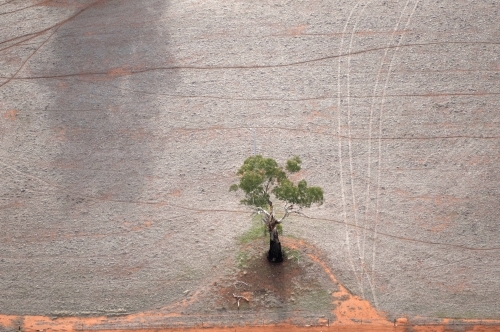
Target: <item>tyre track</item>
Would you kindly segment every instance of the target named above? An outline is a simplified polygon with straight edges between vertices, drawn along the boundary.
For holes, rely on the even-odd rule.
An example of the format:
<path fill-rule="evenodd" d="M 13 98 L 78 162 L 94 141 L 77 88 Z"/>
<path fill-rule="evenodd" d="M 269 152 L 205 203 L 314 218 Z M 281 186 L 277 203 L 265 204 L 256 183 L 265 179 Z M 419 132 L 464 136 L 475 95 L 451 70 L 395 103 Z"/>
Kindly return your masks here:
<path fill-rule="evenodd" d="M 347 107 L 347 120 L 348 140 L 349 162 L 350 178 L 352 202 L 352 207 L 355 226 L 358 226 L 357 206 L 355 193 L 353 161 L 352 152 L 351 117 L 350 90 L 350 65 L 351 57 L 347 56 L 347 71 L 346 75 L 347 81 L 347 91 L 346 95 Z M 358 251 L 358 261 L 362 270 L 360 280 L 361 296 L 364 297 L 364 287 L 363 283 L 364 278 L 363 274 L 364 268 L 364 262 L 361 253 L 361 249 L 359 233 L 358 233 L 357 228 L 355 234 Z M 364 5 L 358 15 L 351 32 L 348 50 L 349 55 L 351 52 L 356 29 L 361 17 L 362 17 L 365 9 L 370 5 L 372 1 L 370 1 Z"/>
<path fill-rule="evenodd" d="M 340 55 L 343 51 L 344 37 L 353 14 L 360 4 L 362 2 L 358 1 L 355 6 L 351 10 L 346 22 L 343 31 L 339 49 L 339 55 L 337 77 L 337 82 L 338 94 L 337 99 L 338 129 L 338 147 L 339 169 L 339 176 L 340 182 L 343 213 L 343 218 L 345 226 L 345 244 L 347 251 L 349 263 L 350 264 L 359 289 L 360 294 L 363 296 L 364 292 L 361 281 L 362 277 L 358 276 L 358 270 L 355 265 L 352 256 L 349 233 L 349 229 L 347 226 L 347 205 L 344 184 L 343 172 L 342 149 L 342 134 L 341 136 L 342 129 L 341 127 L 342 113 L 341 84 L 341 60 Z M 349 140 L 349 135 L 347 135 L 347 139 Z"/>
<path fill-rule="evenodd" d="M 382 157 L 382 140 L 380 139 L 382 136 L 382 120 L 385 97 L 381 98 L 380 105 L 378 133 L 379 137 L 378 144 L 378 161 L 376 202 L 375 213 L 375 222 L 373 235 L 372 252 L 372 264 L 371 271 L 372 269 L 371 277 L 373 286 L 375 287 L 376 259 L 377 228 L 379 223 L 380 203 L 380 188 Z M 393 62 L 399 49 L 404 36 L 405 35 L 400 35 L 399 39 L 390 61 L 388 70 L 382 95 L 384 96 L 387 90 L 388 84 L 390 78 Z M 406 32 L 420 0 L 416 0 L 411 12 L 408 17 L 404 29 Z M 400 23 L 404 13 L 410 2 L 410 0 L 408 0 L 402 12 L 394 31 L 395 34 Z M 376 294 L 373 294 L 376 308 L 378 307 Z"/>

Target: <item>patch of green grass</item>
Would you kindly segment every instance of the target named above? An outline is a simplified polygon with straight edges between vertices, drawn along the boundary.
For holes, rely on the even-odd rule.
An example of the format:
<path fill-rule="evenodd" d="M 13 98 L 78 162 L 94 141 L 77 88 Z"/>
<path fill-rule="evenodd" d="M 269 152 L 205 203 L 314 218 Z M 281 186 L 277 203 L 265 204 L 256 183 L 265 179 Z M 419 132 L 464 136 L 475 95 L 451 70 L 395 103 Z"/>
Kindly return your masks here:
<path fill-rule="evenodd" d="M 239 241 L 241 244 L 245 244 L 253 241 L 254 240 L 264 237 L 268 234 L 267 233 L 265 226 L 260 219 L 261 217 L 257 215 L 257 216 L 252 219 L 252 227 L 242 235 L 239 237 Z"/>
<path fill-rule="evenodd" d="M 248 253 L 244 252 L 238 252 L 236 259 L 238 267 L 238 268 L 243 269 L 248 267 L 248 262 L 250 257 Z"/>
<path fill-rule="evenodd" d="M 301 253 L 297 250 L 285 247 L 284 246 L 283 251 L 285 255 L 288 259 L 292 259 L 296 261 L 298 263 L 301 258 Z"/>

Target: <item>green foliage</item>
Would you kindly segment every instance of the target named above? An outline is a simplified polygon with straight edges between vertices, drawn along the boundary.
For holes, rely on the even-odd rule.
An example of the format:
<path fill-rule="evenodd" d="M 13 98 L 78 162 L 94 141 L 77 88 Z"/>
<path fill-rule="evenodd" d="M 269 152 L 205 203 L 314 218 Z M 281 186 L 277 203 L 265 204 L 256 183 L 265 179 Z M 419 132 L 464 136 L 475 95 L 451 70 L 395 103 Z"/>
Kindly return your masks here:
<path fill-rule="evenodd" d="M 293 173 L 297 172 L 301 170 L 301 165 L 300 167 L 301 161 L 301 159 L 297 156 L 296 156 L 288 160 L 287 161 L 286 166 L 286 170 L 291 173 Z"/>
<path fill-rule="evenodd" d="M 300 206 L 310 207 L 312 203 L 316 203 L 323 204 L 323 190 L 319 187 L 308 187 L 306 181 L 302 180 L 296 185 L 287 179 L 288 180 L 283 181 L 277 186 L 273 190 L 273 194 L 279 199 L 287 202 L 292 204 L 296 204 Z"/>
<path fill-rule="evenodd" d="M 276 227 L 277 230 L 279 235 L 283 235 L 283 229 L 281 224 L 277 224 Z"/>
<path fill-rule="evenodd" d="M 273 158 L 265 158 L 260 155 L 247 158 L 237 173 L 240 177 L 240 184 L 234 184 L 230 187 L 230 191 L 236 191 L 240 189 L 245 192 L 245 197 L 240 203 L 265 208 L 269 205 L 271 192 L 277 199 L 303 207 L 309 207 L 314 203 L 323 204 L 323 190 L 319 187 L 308 187 L 305 180 L 301 181 L 296 185 L 288 178 L 287 173 L 295 173 L 301 170 L 301 159 L 297 156 L 286 161 L 286 172 Z"/>

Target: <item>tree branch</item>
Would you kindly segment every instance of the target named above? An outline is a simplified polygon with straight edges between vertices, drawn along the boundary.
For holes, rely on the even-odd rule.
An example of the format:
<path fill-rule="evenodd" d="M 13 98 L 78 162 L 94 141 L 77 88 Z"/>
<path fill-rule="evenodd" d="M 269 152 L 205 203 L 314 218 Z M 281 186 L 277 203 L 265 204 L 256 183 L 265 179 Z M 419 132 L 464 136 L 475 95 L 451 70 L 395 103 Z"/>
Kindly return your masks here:
<path fill-rule="evenodd" d="M 247 286 L 251 286 L 247 283 L 242 281 L 237 280 L 234 284 L 236 285 L 240 283 L 246 285 Z"/>
<path fill-rule="evenodd" d="M 294 207 L 294 205 L 288 205 L 286 204 L 284 208 L 285 212 L 285 215 L 277 221 L 278 224 L 282 222 L 285 218 L 289 216 L 290 213 L 298 213 L 298 211 L 293 211 Z"/>
<path fill-rule="evenodd" d="M 277 224 L 279 224 L 290 214 L 289 210 L 285 209 L 285 215 L 281 218 L 278 220 L 277 219 Z"/>
<path fill-rule="evenodd" d="M 300 205 L 297 210 L 293 204 L 288 205 L 288 203 L 287 203 L 284 208 L 285 212 L 285 215 L 277 221 L 278 225 L 280 223 L 287 217 L 292 213 L 302 215 L 304 215 L 302 211 L 301 213 L 302 208 Z"/>
<path fill-rule="evenodd" d="M 268 227 L 272 219 L 271 214 L 262 208 L 261 207 L 257 207 L 256 209 L 255 207 L 254 213 L 261 215 L 262 212 L 265 216 L 262 217 L 262 220 L 264 224 Z"/>
<path fill-rule="evenodd" d="M 267 184 L 266 185 L 265 193 L 267 194 L 269 189 L 270 184 L 271 184 L 272 179 L 271 176 L 268 180 Z"/>
<path fill-rule="evenodd" d="M 270 217 L 270 213 L 265 210 L 264 209 L 260 207 L 256 207 L 254 213 L 261 215 L 259 214 L 263 213 L 267 216 Z"/>
<path fill-rule="evenodd" d="M 249 304 L 249 300 L 245 297 L 240 295 L 237 295 L 233 293 L 233 297 L 237 299 L 237 303 L 238 309 L 239 311 L 240 304 L 240 300 L 243 299 L 247 301 Z"/>
<path fill-rule="evenodd" d="M 233 293 L 233 297 L 239 299 L 243 299 L 247 301 L 248 303 L 249 301 L 250 300 L 245 297 L 240 295 L 237 295 Z"/>

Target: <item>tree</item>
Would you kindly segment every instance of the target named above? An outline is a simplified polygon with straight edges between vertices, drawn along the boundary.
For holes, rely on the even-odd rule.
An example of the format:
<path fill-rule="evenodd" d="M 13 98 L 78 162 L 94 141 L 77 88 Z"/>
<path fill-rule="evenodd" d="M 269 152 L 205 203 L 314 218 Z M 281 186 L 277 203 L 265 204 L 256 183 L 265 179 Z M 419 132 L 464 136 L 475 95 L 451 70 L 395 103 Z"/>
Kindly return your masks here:
<path fill-rule="evenodd" d="M 307 183 L 304 179 L 295 184 L 289 179 L 289 175 L 297 172 L 301 170 L 301 159 L 297 156 L 287 160 L 285 168 L 281 167 L 273 158 L 265 158 L 260 155 L 256 155 L 246 159 L 236 174 L 240 177 L 238 184 L 234 184 L 230 187 L 230 191 L 235 191 L 242 190 L 245 194 L 245 198 L 240 201 L 242 204 L 254 207 L 256 213 L 263 215 L 262 219 L 270 235 L 270 248 L 268 254 L 268 260 L 272 262 L 282 262 L 283 258 L 278 231 L 278 227 L 283 221 L 287 217 L 292 213 L 299 213 L 303 207 L 310 207 L 313 203 L 323 204 L 323 190 L 319 187 L 308 187 Z M 276 199 L 284 203 L 284 215 L 279 219 L 275 218 L 274 207 L 271 199 Z"/>

